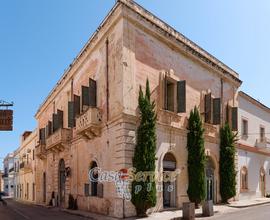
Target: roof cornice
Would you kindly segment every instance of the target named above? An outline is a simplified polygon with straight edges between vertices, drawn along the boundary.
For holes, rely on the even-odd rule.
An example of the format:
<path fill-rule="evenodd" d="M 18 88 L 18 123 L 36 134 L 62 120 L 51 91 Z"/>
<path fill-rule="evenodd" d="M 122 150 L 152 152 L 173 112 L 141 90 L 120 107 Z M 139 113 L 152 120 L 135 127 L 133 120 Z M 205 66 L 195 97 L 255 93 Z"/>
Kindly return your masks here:
<path fill-rule="evenodd" d="M 246 100 L 260 108 L 269 113 L 270 113 L 270 108 L 264 104 L 254 98 L 246 93 L 242 91 L 239 91 L 238 95 Z"/>
<path fill-rule="evenodd" d="M 184 46 L 185 51 L 188 52 L 216 70 L 224 76 L 230 78 L 240 86 L 242 82 L 239 78 L 239 74 L 226 65 L 222 62 L 203 49 L 195 43 L 189 39 L 169 25 L 144 8 L 134 1 L 130 0 L 118 0 L 118 2 L 120 2 L 141 16 L 145 19 L 164 31 L 170 36 L 174 37 L 181 45 L 183 48 Z"/>

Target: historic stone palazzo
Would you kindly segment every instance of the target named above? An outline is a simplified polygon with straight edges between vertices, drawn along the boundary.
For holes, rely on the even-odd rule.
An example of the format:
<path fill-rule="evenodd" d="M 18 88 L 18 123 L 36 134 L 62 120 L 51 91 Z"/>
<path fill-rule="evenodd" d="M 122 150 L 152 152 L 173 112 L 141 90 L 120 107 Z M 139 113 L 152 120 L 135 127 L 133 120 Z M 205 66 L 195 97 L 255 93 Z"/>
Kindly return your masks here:
<path fill-rule="evenodd" d="M 120 0 L 115 5 L 40 107 L 35 115 L 38 122 L 39 143 L 36 147 L 37 162 L 36 169 L 36 198 L 38 203 L 48 204 L 54 196 L 58 206 L 66 207 L 70 193 L 78 201 L 78 208 L 117 217 L 130 216 L 135 214 L 132 204 L 118 197 L 114 183 L 98 183 L 90 182 L 88 178 L 88 172 L 91 167 L 97 166 L 104 170 L 118 171 L 124 168 L 132 167 L 132 160 L 135 142 L 136 127 L 138 123 L 137 101 L 139 86 L 145 86 L 146 78 L 150 80 L 152 99 L 156 102 L 158 118 L 157 129 L 157 157 L 156 166 L 158 171 L 180 169 L 181 173 L 174 184 L 175 188 L 172 192 L 165 191 L 158 193 L 158 205 L 152 210 L 156 211 L 172 207 L 181 207 L 183 202 L 188 201 L 187 192 L 187 152 L 186 148 L 187 120 L 190 111 L 196 104 L 199 108 L 205 124 L 205 145 L 208 158 L 207 169 L 207 197 L 217 203 L 220 199 L 219 190 L 218 164 L 219 158 L 219 126 L 227 120 L 231 123 L 233 129 L 237 131 L 237 91 L 241 83 L 237 73 L 146 10 L 132 1 Z"/>

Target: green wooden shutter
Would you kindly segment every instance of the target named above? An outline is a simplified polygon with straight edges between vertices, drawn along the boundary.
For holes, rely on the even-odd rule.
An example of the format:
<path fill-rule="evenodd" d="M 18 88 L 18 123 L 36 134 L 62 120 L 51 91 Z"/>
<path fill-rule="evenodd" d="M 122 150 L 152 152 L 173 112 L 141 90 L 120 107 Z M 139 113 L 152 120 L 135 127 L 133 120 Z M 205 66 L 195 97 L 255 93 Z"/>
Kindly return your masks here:
<path fill-rule="evenodd" d="M 211 116 L 212 110 L 212 100 L 211 93 L 207 94 L 205 96 L 205 122 L 207 123 L 211 123 L 211 119 L 212 115 Z"/>
<path fill-rule="evenodd" d="M 64 120 L 63 115 L 64 117 L 63 113 L 64 115 L 63 111 L 59 110 L 57 110 L 58 124 L 58 128 L 63 128 L 63 118 Z"/>
<path fill-rule="evenodd" d="M 97 197 L 102 198 L 103 198 L 103 184 L 102 183 L 98 183 L 97 186 Z"/>
<path fill-rule="evenodd" d="M 82 87 L 82 110 L 84 106 L 89 106 L 89 87 L 83 86 Z"/>
<path fill-rule="evenodd" d="M 50 120 L 48 123 L 48 130 L 49 134 L 48 132 L 49 136 L 52 134 L 52 122 Z"/>
<path fill-rule="evenodd" d="M 75 115 L 74 106 L 74 102 L 68 102 L 68 127 L 73 128 L 75 125 Z"/>
<path fill-rule="evenodd" d="M 80 96 L 74 95 L 74 111 L 75 117 L 78 115 L 80 115 Z"/>
<path fill-rule="evenodd" d="M 213 124 L 216 125 L 220 124 L 221 120 L 221 99 L 219 98 L 214 98 L 213 101 Z"/>
<path fill-rule="evenodd" d="M 87 183 L 85 184 L 84 185 L 84 194 L 86 197 L 90 196 L 90 185 L 91 184 Z"/>
<path fill-rule="evenodd" d="M 46 138 L 49 137 L 49 128 L 47 123 L 46 128 L 46 132 L 45 130 Z"/>
<path fill-rule="evenodd" d="M 231 110 L 232 114 L 232 129 L 233 131 L 237 131 L 238 129 L 238 108 L 236 107 L 232 107 L 232 112 Z"/>
<path fill-rule="evenodd" d="M 53 120 L 52 124 L 53 122 L 53 130 L 52 128 L 53 132 L 54 133 L 59 127 L 58 118 L 57 114 L 53 114 L 53 115 L 52 119 L 53 118 L 52 122 Z"/>
<path fill-rule="evenodd" d="M 186 112 L 186 81 L 178 81 L 177 84 L 177 111 L 178 113 L 182 113 Z"/>
<path fill-rule="evenodd" d="M 43 140 L 42 139 L 42 129 L 39 129 L 39 141 Z"/>
<path fill-rule="evenodd" d="M 230 121 L 230 109 L 228 108 L 230 108 L 228 104 L 226 106 L 226 123 L 229 123 Z"/>
<path fill-rule="evenodd" d="M 96 81 L 90 78 L 89 81 L 89 105 L 92 107 L 97 107 L 97 86 Z"/>
<path fill-rule="evenodd" d="M 46 136 L 46 132 L 45 128 L 41 128 L 43 129 L 40 129 L 40 142 L 41 144 L 45 144 Z"/>

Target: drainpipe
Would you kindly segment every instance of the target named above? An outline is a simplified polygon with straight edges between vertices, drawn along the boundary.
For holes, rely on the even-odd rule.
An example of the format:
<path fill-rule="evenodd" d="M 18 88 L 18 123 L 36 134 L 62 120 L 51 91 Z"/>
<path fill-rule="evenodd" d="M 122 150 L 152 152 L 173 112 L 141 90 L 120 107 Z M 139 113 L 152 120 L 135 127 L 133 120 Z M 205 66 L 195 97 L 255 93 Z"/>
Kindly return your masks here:
<path fill-rule="evenodd" d="M 109 41 L 107 37 L 106 44 L 106 108 L 107 118 L 107 122 L 109 119 L 109 94 L 110 96 L 109 91 Z"/>
<path fill-rule="evenodd" d="M 221 81 L 221 126 L 225 125 L 224 124 L 224 113 L 223 115 L 224 111 L 224 105 L 223 101 L 224 97 L 224 91 L 223 87 L 225 86 L 223 86 L 224 84 L 222 77 L 220 83 Z"/>

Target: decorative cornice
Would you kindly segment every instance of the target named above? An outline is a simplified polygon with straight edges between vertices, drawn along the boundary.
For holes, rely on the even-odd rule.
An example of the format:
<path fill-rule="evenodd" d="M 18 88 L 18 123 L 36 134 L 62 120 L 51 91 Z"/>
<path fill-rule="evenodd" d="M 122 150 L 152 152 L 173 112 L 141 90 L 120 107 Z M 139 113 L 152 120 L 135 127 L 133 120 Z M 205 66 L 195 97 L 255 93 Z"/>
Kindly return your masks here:
<path fill-rule="evenodd" d="M 242 82 L 239 78 L 239 74 L 226 65 L 206 51 L 189 39 L 182 34 L 177 31 L 172 27 L 157 17 L 134 1 L 128 0 L 118 0 L 118 2 L 120 2 L 129 8 L 133 11 L 138 14 L 151 23 L 165 32 L 166 32 L 169 37 L 172 37 L 176 39 L 185 49 L 185 51 L 195 56 L 208 65 L 209 65 L 225 76 L 230 78 L 233 80 L 240 86 Z"/>

